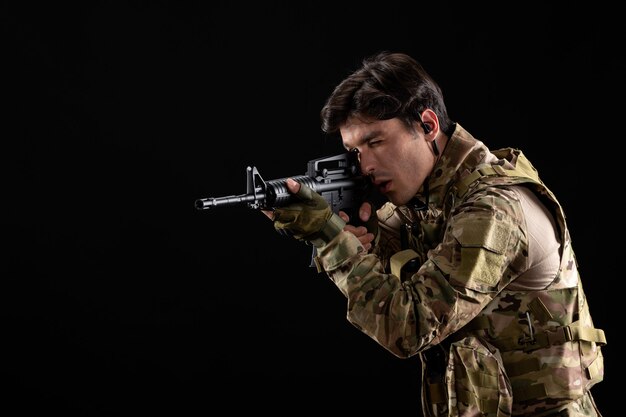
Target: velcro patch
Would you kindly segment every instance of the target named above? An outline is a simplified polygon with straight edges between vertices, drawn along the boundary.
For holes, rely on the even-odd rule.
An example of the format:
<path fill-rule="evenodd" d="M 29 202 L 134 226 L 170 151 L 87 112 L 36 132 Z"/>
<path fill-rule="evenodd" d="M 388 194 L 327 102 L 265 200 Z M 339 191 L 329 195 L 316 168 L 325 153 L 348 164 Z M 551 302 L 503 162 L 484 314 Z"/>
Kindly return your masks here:
<path fill-rule="evenodd" d="M 455 225 L 454 235 L 461 247 L 461 263 L 457 272 L 454 277 L 458 281 L 463 282 L 470 286 L 472 281 L 493 286 L 501 279 L 502 266 L 511 235 L 511 230 L 504 224 L 492 218 L 468 217 L 460 219 Z"/>

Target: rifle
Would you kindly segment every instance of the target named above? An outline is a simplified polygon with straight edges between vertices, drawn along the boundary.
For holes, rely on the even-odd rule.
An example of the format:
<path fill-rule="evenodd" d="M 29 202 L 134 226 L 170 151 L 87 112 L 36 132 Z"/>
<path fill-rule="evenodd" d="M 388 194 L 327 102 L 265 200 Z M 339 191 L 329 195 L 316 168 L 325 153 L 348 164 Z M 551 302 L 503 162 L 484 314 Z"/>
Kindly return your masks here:
<path fill-rule="evenodd" d="M 199 210 L 204 210 L 216 207 L 225 207 L 239 205 L 245 205 L 252 209 L 269 210 L 287 205 L 294 201 L 296 197 L 289 193 L 286 184 L 287 178 L 291 178 L 300 183 L 306 185 L 319 194 L 326 200 L 333 212 L 345 211 L 353 219 L 358 220 L 357 212 L 362 202 L 366 200 L 372 189 L 371 184 L 368 177 L 361 174 L 357 154 L 353 152 L 348 152 L 341 154 L 319 158 L 308 161 L 306 174 L 264 181 L 255 166 L 246 167 L 247 178 L 246 193 L 221 197 L 212 197 L 197 199 L 194 206 Z M 311 266 L 315 266 L 313 259 L 316 255 L 316 248 L 313 247 Z"/>

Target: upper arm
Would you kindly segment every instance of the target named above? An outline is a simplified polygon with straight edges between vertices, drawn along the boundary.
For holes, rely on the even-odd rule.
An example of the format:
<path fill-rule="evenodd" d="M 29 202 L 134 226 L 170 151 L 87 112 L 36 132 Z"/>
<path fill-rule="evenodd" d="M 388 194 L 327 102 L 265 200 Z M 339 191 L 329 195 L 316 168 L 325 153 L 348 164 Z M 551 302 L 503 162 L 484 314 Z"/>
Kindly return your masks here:
<path fill-rule="evenodd" d="M 431 255 L 433 261 L 449 279 L 451 285 L 465 291 L 477 292 L 476 298 L 481 298 L 480 294 L 494 293 L 501 289 L 519 274 L 527 265 L 527 243 L 523 213 L 517 194 L 505 187 L 489 187 L 478 192 L 456 208 L 448 221 L 442 242 Z"/>

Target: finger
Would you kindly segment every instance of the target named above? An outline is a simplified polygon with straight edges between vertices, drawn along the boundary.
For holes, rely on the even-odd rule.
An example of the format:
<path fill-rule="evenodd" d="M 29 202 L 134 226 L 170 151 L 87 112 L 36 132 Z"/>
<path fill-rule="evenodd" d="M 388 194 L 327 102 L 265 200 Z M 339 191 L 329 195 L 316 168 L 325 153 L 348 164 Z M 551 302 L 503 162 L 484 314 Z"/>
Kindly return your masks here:
<path fill-rule="evenodd" d="M 344 228 L 343 230 L 349 232 L 353 234 L 357 237 L 359 237 L 363 236 L 368 233 L 368 231 L 366 227 L 362 226 L 355 226 L 347 224 Z"/>
<path fill-rule="evenodd" d="M 373 242 L 375 237 L 373 233 L 369 233 L 369 232 L 359 237 L 359 239 L 363 245 L 369 244 L 371 247 L 372 242 Z"/>
<path fill-rule="evenodd" d="M 263 214 L 265 214 L 270 220 L 274 220 L 274 212 L 270 210 L 261 210 Z"/>
<path fill-rule="evenodd" d="M 357 227 L 350 225 L 346 225 L 343 230 L 351 233 L 357 237 L 363 247 L 368 251 L 372 248 L 372 242 L 374 241 L 375 237 L 373 233 L 368 232 L 366 227 L 362 226 Z"/>
<path fill-rule="evenodd" d="M 365 202 L 360 206 L 359 213 L 359 217 L 363 222 L 367 222 L 371 216 L 372 208 L 371 204 L 369 202 Z"/>
<path fill-rule="evenodd" d="M 347 223 L 348 223 L 350 219 L 348 215 L 343 211 L 340 210 L 338 214 L 342 219 L 343 220 Z"/>
<path fill-rule="evenodd" d="M 298 193 L 298 192 L 300 189 L 300 183 L 297 182 L 291 178 L 289 178 L 286 180 L 286 184 L 289 191 L 294 194 Z"/>
<path fill-rule="evenodd" d="M 374 239 L 374 235 L 371 233 L 366 233 L 366 234 L 359 237 L 359 240 L 362 246 L 367 250 L 371 249 L 373 244 Z"/>

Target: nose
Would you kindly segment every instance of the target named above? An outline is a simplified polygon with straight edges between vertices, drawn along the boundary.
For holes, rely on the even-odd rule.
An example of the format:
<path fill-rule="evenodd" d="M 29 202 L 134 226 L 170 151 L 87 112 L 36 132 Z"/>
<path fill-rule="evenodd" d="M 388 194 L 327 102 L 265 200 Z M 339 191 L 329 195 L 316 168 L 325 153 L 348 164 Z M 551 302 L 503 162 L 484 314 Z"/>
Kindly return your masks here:
<path fill-rule="evenodd" d="M 367 152 L 360 151 L 362 152 L 359 152 L 359 157 L 360 167 L 363 174 L 367 175 L 371 175 L 375 172 L 374 159 L 370 157 L 369 156 Z"/>

